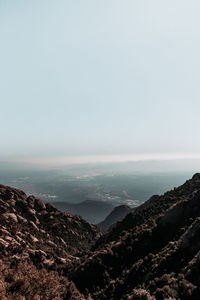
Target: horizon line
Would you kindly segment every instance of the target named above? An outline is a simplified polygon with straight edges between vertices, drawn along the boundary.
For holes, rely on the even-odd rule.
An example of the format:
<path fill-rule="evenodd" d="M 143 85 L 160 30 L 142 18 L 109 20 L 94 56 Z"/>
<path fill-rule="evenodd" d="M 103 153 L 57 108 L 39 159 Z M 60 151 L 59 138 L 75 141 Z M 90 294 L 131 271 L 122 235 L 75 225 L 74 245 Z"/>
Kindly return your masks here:
<path fill-rule="evenodd" d="M 155 160 L 159 161 L 164 160 L 168 160 L 191 159 L 200 159 L 200 153 L 148 153 L 144 154 L 124 154 L 102 155 L 87 155 L 71 156 L 73 155 L 67 156 L 41 157 L 12 159 L 1 159 L 0 161 L 3 162 L 24 163 L 28 163 L 36 165 L 47 165 L 51 166 L 70 165 L 75 165 L 93 163 L 104 163 L 131 162 L 148 161 Z"/>

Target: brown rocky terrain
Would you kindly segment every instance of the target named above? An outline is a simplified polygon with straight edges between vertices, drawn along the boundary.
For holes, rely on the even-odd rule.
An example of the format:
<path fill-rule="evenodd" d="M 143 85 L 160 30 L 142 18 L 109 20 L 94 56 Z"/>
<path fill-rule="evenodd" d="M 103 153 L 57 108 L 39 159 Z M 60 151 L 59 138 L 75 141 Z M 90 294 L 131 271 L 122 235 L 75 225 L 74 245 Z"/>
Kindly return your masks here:
<path fill-rule="evenodd" d="M 90 296 L 93 299 L 200 299 L 200 174 L 195 174 L 192 179 L 188 181 L 183 185 L 161 196 L 154 196 L 148 201 L 129 214 L 110 231 L 100 238 L 97 242 L 92 251 L 72 273 L 69 277 L 75 284 L 79 291 L 83 293 L 86 298 Z"/>
<path fill-rule="evenodd" d="M 21 295 L 25 296 L 29 299 L 32 299 L 34 295 L 42 295 L 44 299 L 52 299 L 56 297 L 62 299 L 66 289 L 66 278 L 62 276 L 70 267 L 74 262 L 79 260 L 80 256 L 84 254 L 101 234 L 99 230 L 94 226 L 88 223 L 80 217 L 64 212 L 60 212 L 51 204 L 46 204 L 33 196 L 27 197 L 25 193 L 19 190 L 5 186 L 0 185 L 0 259 L 1 263 L 0 268 L 0 295 L 13 299 Z"/>
<path fill-rule="evenodd" d="M 53 205 L 45 204 L 32 196 L 28 197 L 21 191 L 0 185 L 0 228 L 1 232 L 0 239 L 1 254 L 0 275 L 0 299 L 38 299 L 61 299 L 65 300 L 80 299 L 84 300 L 101 299 L 115 300 L 122 299 L 160 300 L 165 299 L 200 299 L 200 174 L 195 174 L 193 178 L 181 186 L 160 196 L 153 196 L 145 203 L 130 213 L 109 231 L 103 234 L 94 226 L 90 225 L 80 217 L 58 211 Z"/>

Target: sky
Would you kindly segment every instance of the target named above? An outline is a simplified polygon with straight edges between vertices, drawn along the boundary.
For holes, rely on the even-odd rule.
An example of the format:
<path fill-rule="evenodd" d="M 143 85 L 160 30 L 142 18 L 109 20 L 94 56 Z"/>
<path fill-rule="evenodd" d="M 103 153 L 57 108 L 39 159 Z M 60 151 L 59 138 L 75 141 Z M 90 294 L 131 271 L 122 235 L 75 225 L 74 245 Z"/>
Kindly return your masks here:
<path fill-rule="evenodd" d="M 199 0 L 170 0 L 166 1 L 154 0 L 103 0 L 99 1 L 95 0 L 53 0 L 0 0 L 0 159 L 31 159 L 55 157 L 106 156 L 154 155 L 158 153 L 163 156 L 175 155 L 198 156 L 200 152 L 200 140 L 199 136 L 200 120 L 200 20 L 199 16 L 200 4 Z"/>

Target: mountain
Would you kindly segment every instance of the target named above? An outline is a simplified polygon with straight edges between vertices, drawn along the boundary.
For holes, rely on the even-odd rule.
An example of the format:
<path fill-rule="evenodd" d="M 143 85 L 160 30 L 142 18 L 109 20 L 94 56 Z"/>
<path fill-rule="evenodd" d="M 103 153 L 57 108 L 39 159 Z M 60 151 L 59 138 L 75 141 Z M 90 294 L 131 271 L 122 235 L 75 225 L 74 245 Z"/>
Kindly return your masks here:
<path fill-rule="evenodd" d="M 126 205 L 121 205 L 116 207 L 115 207 L 109 215 L 101 222 L 97 224 L 98 227 L 104 230 L 107 230 L 112 226 L 118 221 L 124 218 L 128 213 L 132 211 L 130 207 Z"/>
<path fill-rule="evenodd" d="M 28 196 L 23 192 L 19 190 L 5 186 L 0 185 L 0 258 L 1 262 L 0 273 L 0 299 L 13 299 L 22 299 L 18 297 L 27 295 L 28 299 L 33 299 L 35 294 L 42 295 L 44 299 L 53 299 L 53 295 L 57 299 L 62 299 L 61 295 L 65 293 L 67 283 L 66 278 L 62 276 L 70 267 L 73 263 L 78 261 L 82 255 L 88 251 L 90 247 L 101 234 L 100 230 L 88 223 L 80 217 L 64 212 L 60 212 L 51 204 L 46 204 L 33 196 Z"/>
<path fill-rule="evenodd" d="M 79 203 L 59 202 L 53 202 L 56 208 L 62 211 L 66 211 L 70 213 L 79 215 L 90 223 L 95 224 L 101 221 L 111 212 L 114 207 L 114 205 L 108 202 L 95 200 L 86 200 L 84 201 Z"/>
<path fill-rule="evenodd" d="M 43 299 L 66 300 L 95 300 L 142 299 L 151 300 L 174 299 L 200 299 L 200 174 L 195 174 L 190 180 L 186 181 L 183 185 L 168 192 L 161 196 L 155 195 L 146 202 L 132 211 L 108 231 L 104 234 L 93 225 L 89 224 L 80 217 L 64 212 L 60 212 L 51 204 L 46 204 L 32 196 L 27 197 L 22 191 L 4 186 L 0 186 L 0 285 L 0 299 L 9 300 L 19 299 L 24 300 L 32 299 L 37 300 Z"/>
<path fill-rule="evenodd" d="M 195 174 L 193 178 L 181 186 L 161 196 L 155 196 L 145 203 L 130 213 L 111 230 L 100 238 L 93 247 L 92 251 L 82 259 L 81 264 L 77 266 L 68 277 L 74 282 L 78 290 L 85 295 L 85 298 L 91 297 L 91 299 L 160 299 L 200 299 L 200 242 L 199 238 L 200 234 L 200 174 Z"/>

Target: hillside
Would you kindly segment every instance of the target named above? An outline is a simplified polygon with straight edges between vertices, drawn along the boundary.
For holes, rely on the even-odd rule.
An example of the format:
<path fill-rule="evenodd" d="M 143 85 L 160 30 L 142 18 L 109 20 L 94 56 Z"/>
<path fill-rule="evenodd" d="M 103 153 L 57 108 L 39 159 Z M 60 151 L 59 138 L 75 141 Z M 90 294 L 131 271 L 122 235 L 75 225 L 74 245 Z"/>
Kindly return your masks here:
<path fill-rule="evenodd" d="M 65 273 L 72 263 L 80 259 L 79 257 L 85 253 L 100 235 L 100 231 L 94 226 L 89 224 L 84 220 L 81 217 L 58 211 L 52 204 L 46 204 L 33 196 L 27 197 L 25 193 L 19 190 L 5 186 L 0 185 L 0 210 L 1 214 L 0 219 L 0 258 L 2 262 L 0 272 L 1 277 L 0 294 L 3 293 L 10 297 L 14 293 L 14 299 L 23 292 L 31 299 L 31 295 L 37 294 L 46 295 L 45 299 L 49 299 L 47 295 L 55 292 L 55 296 L 63 293 L 66 289 L 66 279 L 59 276 Z M 34 276 L 39 279 L 36 283 Z M 44 285 L 40 291 L 40 284 Z M 51 280 L 54 282 L 52 286 Z M 47 277 L 50 278 L 47 282 Z"/>
<path fill-rule="evenodd" d="M 98 299 L 121 300 L 142 299 L 151 300 L 174 299 L 200 299 L 200 244 L 199 240 L 200 232 L 200 174 L 195 174 L 192 179 L 188 181 L 181 186 L 160 196 L 156 195 L 130 213 L 122 220 L 116 223 L 111 230 L 103 234 L 94 226 L 89 224 L 80 217 L 64 212 L 59 212 L 52 204 L 46 204 L 32 196 L 27 197 L 22 191 L 0 185 L 0 233 L 1 264 L 0 269 L 0 298 L 4 300 L 11 299 L 26 300 L 30 299 L 75 300 L 94 300 Z"/>
<path fill-rule="evenodd" d="M 90 295 L 94 299 L 200 299 L 200 244 L 199 240 L 200 228 L 200 174 L 195 174 L 192 179 L 188 181 L 183 185 L 161 196 L 155 196 L 138 208 L 133 212 L 129 214 L 110 231 L 99 239 L 93 249 L 93 250 L 71 274 L 69 279 L 73 280 L 79 290 L 85 294 L 86 298 Z"/>

